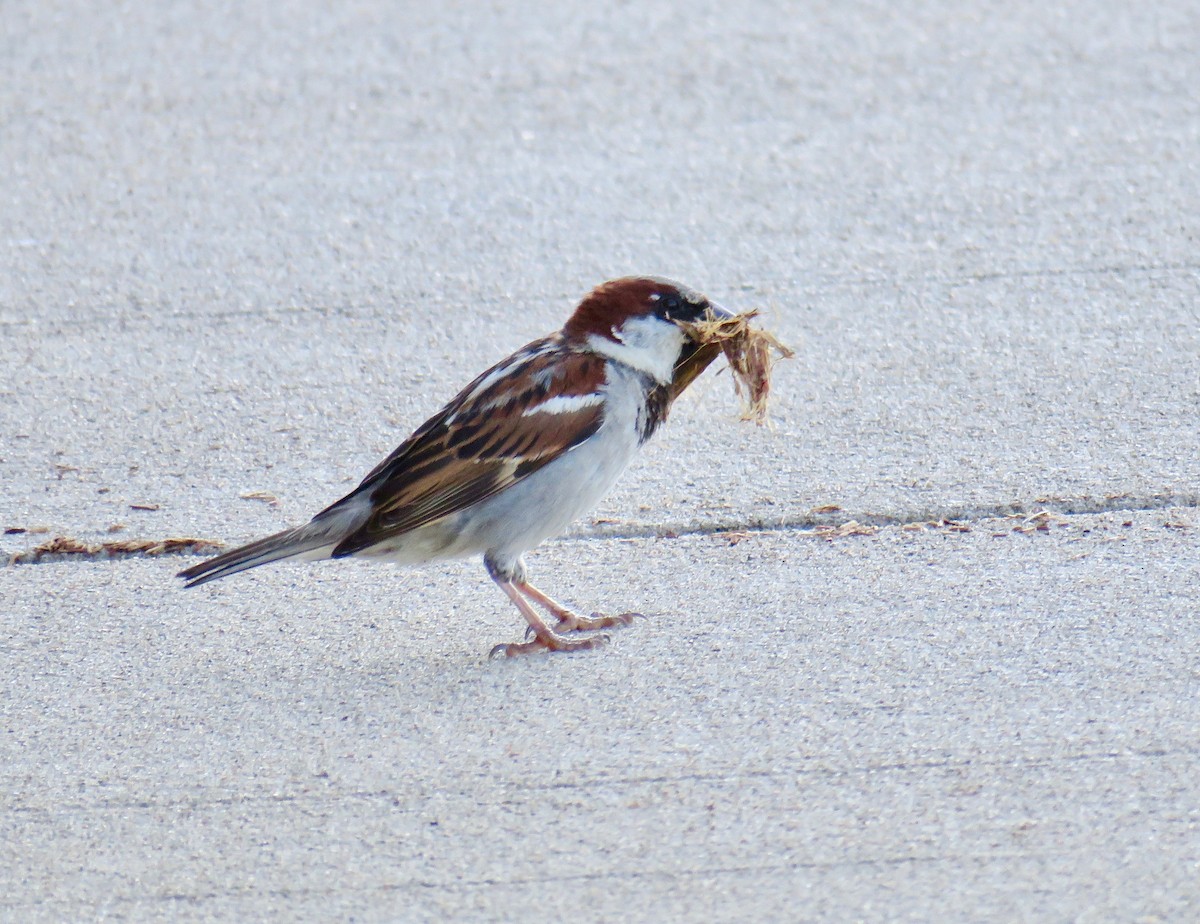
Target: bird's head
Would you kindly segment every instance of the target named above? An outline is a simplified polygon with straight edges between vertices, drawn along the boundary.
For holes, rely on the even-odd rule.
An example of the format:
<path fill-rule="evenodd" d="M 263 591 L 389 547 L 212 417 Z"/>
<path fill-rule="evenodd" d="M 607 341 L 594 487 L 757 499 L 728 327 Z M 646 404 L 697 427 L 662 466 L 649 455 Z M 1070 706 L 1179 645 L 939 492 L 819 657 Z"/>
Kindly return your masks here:
<path fill-rule="evenodd" d="M 660 385 L 672 386 L 675 395 L 714 359 L 720 349 L 696 343 L 680 324 L 733 317 L 731 313 L 699 293 L 679 283 L 655 277 L 625 277 L 601 284 L 585 297 L 563 328 L 563 333 L 572 343 L 615 360 L 650 376 Z"/>

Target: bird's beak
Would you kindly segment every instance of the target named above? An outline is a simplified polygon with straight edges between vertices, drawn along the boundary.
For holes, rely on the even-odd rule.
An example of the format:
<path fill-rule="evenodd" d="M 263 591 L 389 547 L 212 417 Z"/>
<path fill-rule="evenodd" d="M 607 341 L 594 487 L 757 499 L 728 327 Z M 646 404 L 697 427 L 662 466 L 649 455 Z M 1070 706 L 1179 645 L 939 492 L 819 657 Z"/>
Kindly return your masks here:
<path fill-rule="evenodd" d="M 710 301 L 708 307 L 707 312 L 711 321 L 728 320 L 734 318 L 735 314 L 717 303 Z"/>
<path fill-rule="evenodd" d="M 684 347 L 675 367 L 673 380 L 670 387 L 670 396 L 673 400 L 702 372 L 721 354 L 721 346 L 715 342 L 701 344 L 691 340 Z M 703 321 L 721 321 L 734 318 L 735 314 L 717 303 L 709 301 Z"/>

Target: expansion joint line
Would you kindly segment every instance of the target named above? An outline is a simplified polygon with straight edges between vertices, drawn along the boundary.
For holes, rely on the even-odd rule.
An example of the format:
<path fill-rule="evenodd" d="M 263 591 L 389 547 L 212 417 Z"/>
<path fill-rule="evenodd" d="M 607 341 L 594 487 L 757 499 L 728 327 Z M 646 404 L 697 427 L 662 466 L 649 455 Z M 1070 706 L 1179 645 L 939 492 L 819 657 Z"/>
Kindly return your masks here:
<path fill-rule="evenodd" d="M 1047 529 L 1051 522 L 1067 523 L 1071 517 L 1119 512 L 1144 512 L 1171 508 L 1200 509 L 1200 494 L 1165 492 L 1146 495 L 1118 494 L 1096 497 L 1041 497 L 1032 501 L 940 509 L 924 509 L 893 513 L 858 513 L 853 515 L 837 505 L 824 505 L 801 515 L 774 519 L 754 518 L 694 524 L 642 526 L 617 523 L 599 523 L 558 540 L 565 543 L 616 540 L 670 539 L 700 536 L 747 537 L 756 533 L 795 531 L 826 539 L 873 535 L 887 527 L 908 530 L 942 528 L 949 532 L 971 532 L 972 525 L 983 521 L 1004 519 L 1019 521 L 1012 528 L 1020 533 Z M 8 564 L 32 564 L 67 561 L 103 561 L 146 557 L 211 555 L 225 546 L 219 541 L 195 538 L 171 538 L 90 543 L 59 535 L 30 549 L 10 555 Z"/>

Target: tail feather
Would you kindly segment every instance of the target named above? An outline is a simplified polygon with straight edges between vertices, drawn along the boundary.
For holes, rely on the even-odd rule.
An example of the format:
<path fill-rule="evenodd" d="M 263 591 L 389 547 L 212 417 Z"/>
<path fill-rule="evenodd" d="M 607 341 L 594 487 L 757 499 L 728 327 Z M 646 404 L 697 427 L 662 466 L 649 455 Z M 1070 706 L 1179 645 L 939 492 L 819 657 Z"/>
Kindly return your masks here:
<path fill-rule="evenodd" d="M 186 580 L 186 587 L 193 587 L 255 567 L 283 559 L 304 555 L 323 548 L 331 548 L 336 541 L 336 537 L 331 536 L 328 529 L 310 523 L 298 528 L 286 530 L 224 553 L 179 572 L 177 576 Z"/>

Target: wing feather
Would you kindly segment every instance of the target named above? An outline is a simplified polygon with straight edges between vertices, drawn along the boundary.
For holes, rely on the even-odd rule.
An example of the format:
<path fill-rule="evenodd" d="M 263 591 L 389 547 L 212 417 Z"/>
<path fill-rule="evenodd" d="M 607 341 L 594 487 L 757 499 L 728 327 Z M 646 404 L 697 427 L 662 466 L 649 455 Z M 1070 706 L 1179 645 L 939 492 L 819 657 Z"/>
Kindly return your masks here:
<path fill-rule="evenodd" d="M 332 552 L 333 557 L 343 557 L 442 519 L 489 498 L 523 479 L 596 433 L 604 423 L 602 405 L 583 401 L 546 405 L 554 397 L 586 397 L 601 387 L 605 379 L 604 360 L 599 355 L 572 350 L 559 334 L 534 342 L 480 376 L 366 476 L 357 489 L 319 515 L 325 515 L 365 495 L 370 498 L 371 513 L 363 525 L 345 537 Z M 514 379 L 526 384 L 525 388 L 511 389 Z"/>

